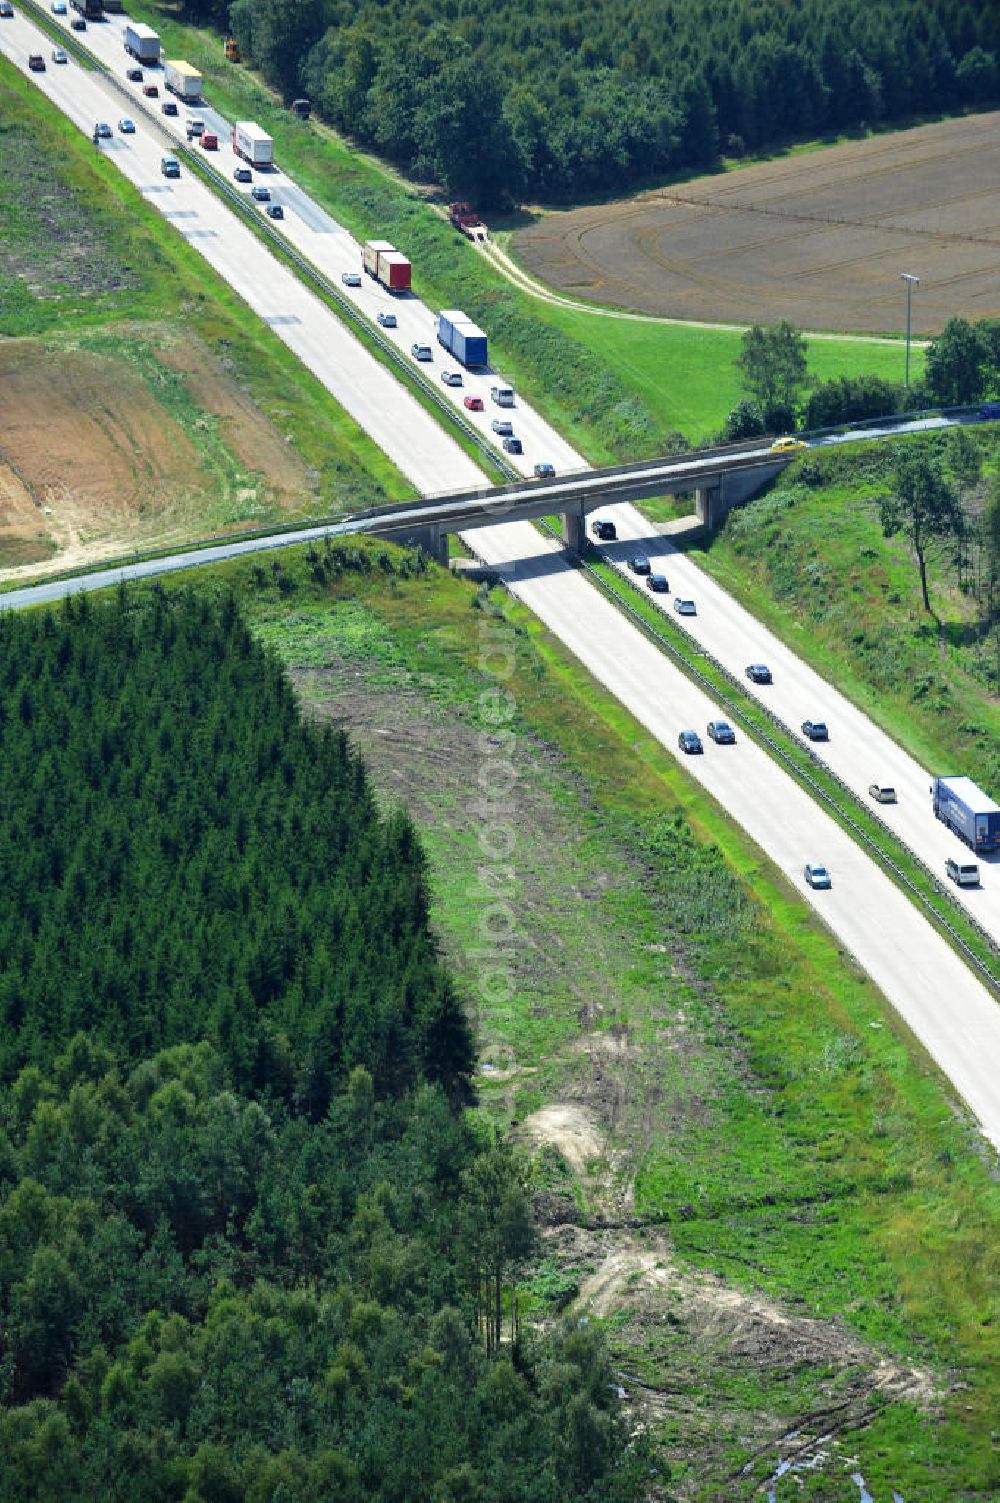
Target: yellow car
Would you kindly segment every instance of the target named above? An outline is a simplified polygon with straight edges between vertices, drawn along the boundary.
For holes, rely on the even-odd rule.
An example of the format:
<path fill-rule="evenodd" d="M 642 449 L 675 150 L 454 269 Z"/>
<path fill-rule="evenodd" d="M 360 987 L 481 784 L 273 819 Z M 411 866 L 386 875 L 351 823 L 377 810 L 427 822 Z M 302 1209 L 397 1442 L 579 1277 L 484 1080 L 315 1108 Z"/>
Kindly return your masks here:
<path fill-rule="evenodd" d="M 790 436 L 786 436 L 776 439 L 770 446 L 772 452 L 783 453 L 790 453 L 796 451 L 803 450 L 808 447 L 807 443 L 802 440 Z"/>

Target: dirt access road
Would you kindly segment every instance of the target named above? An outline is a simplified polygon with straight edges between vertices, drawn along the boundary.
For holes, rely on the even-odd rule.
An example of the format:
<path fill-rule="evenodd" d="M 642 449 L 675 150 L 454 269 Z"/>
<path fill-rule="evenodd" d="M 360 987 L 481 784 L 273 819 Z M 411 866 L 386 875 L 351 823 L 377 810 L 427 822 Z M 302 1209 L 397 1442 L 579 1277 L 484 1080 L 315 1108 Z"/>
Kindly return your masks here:
<path fill-rule="evenodd" d="M 1000 112 L 948 121 L 760 164 L 612 203 L 546 214 L 514 236 L 513 254 L 529 274 L 561 292 L 611 306 L 683 320 L 746 324 L 787 318 L 801 327 L 877 333 L 898 331 L 905 322 L 905 296 L 898 274 L 906 270 L 922 279 L 913 299 L 913 335 L 934 334 L 951 316 L 1000 317 Z"/>

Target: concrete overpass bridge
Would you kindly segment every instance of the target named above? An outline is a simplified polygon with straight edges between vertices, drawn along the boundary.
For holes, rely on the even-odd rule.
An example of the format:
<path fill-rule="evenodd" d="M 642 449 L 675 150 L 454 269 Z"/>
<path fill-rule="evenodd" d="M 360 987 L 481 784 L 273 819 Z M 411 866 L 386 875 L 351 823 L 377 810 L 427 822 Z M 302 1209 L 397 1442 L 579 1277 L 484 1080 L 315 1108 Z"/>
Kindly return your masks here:
<path fill-rule="evenodd" d="M 776 453 L 760 439 L 748 443 L 597 470 L 589 470 L 546 480 L 519 480 L 499 486 L 425 498 L 413 503 L 375 508 L 364 513 L 366 532 L 417 544 L 436 559 L 447 558 L 447 534 L 494 524 L 561 514 L 563 538 L 568 548 L 579 551 L 586 536 L 586 516 L 597 508 L 620 502 L 635 502 L 663 495 L 694 492 L 697 519 L 706 528 L 714 528 L 731 508 L 752 496 L 797 456 Z"/>

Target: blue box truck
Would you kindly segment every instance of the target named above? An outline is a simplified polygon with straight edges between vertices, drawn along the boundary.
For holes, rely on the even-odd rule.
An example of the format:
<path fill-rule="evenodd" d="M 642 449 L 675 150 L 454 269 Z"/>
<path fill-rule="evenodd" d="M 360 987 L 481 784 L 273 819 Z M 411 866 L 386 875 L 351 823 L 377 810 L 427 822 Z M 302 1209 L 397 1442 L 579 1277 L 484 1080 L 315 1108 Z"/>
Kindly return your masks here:
<path fill-rule="evenodd" d="M 975 851 L 986 853 L 996 850 L 1000 841 L 1000 806 L 995 802 L 967 777 L 961 776 L 936 777 L 931 787 L 933 809 L 936 817 L 941 820 Z"/>
<path fill-rule="evenodd" d="M 467 367 L 485 366 L 488 362 L 487 345 L 487 335 L 460 310 L 445 310 L 439 314 L 437 322 L 437 335 L 439 343 L 456 359 Z"/>

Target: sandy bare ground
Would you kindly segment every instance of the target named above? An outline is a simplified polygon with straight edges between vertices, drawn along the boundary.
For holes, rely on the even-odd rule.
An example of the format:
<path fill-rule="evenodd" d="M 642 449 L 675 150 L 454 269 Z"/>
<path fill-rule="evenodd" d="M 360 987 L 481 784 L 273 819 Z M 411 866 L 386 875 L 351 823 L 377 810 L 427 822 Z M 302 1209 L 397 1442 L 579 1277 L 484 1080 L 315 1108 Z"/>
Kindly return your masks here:
<path fill-rule="evenodd" d="M 898 331 L 905 321 L 905 294 L 898 275 L 904 270 L 922 278 L 913 302 L 913 334 L 932 335 L 952 316 L 1000 317 L 1000 113 L 991 113 L 925 126 L 715 175 L 614 203 L 546 214 L 514 236 L 514 254 L 528 275 L 562 294 L 620 308 L 687 321 L 743 324 L 788 318 L 802 328 L 881 333 Z"/>
<path fill-rule="evenodd" d="M 142 365 L 108 352 L 30 339 L 0 340 L 0 385 L 3 391 L 3 423 L 0 429 L 0 577 L 15 579 L 86 564 L 141 548 L 180 542 L 238 528 L 260 504 L 300 507 L 310 485 L 309 473 L 282 436 L 206 352 L 187 344 L 183 352 L 167 338 L 155 348 L 156 359 L 166 373 L 180 371 L 193 404 L 204 416 L 180 415 L 159 398 Z M 217 461 L 224 452 L 231 460 L 224 466 Z"/>

